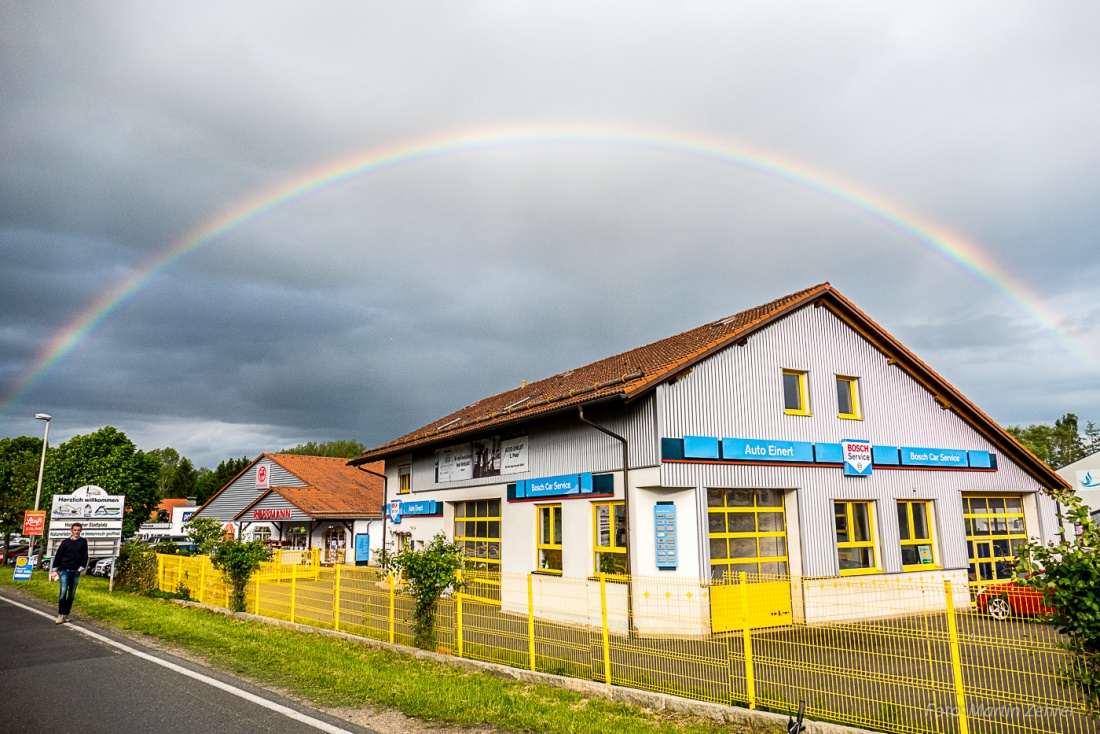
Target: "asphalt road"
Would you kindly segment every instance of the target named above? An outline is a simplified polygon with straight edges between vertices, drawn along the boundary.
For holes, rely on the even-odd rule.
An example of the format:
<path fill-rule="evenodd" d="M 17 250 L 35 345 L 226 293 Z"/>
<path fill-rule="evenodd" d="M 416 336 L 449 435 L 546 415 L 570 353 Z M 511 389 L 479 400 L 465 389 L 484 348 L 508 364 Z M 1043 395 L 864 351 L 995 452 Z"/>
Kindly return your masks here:
<path fill-rule="evenodd" d="M 150 649 L 79 619 L 70 624 L 54 625 L 55 609 L 0 591 L 0 730 L 14 734 L 211 734 L 226 734 L 276 732 L 283 734 L 343 734 L 374 734 L 378 733 L 323 714 L 219 672 Z"/>

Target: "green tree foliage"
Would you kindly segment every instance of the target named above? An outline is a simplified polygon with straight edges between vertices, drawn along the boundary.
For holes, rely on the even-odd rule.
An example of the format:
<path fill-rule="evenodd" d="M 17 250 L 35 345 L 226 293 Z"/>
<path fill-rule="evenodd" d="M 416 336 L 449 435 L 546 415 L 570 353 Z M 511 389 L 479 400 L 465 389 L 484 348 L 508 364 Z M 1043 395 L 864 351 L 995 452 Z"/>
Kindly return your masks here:
<path fill-rule="evenodd" d="M 169 498 L 185 498 L 195 496 L 199 474 L 188 458 L 182 457 L 176 467 L 168 483 L 164 497 Z"/>
<path fill-rule="evenodd" d="M 220 463 L 217 468 L 212 471 L 208 470 L 199 470 L 197 477 L 194 493 L 200 505 L 207 501 L 246 468 L 251 462 L 246 456 L 239 459 L 230 458 Z"/>
<path fill-rule="evenodd" d="M 196 547 L 195 554 L 202 555 L 209 554 L 215 551 L 219 543 L 221 543 L 225 535 L 225 530 L 218 520 L 208 517 L 198 517 L 185 524 L 185 530 L 190 540 Z"/>
<path fill-rule="evenodd" d="M 148 591 L 158 587 L 158 571 L 156 551 L 148 546 L 138 542 L 130 542 L 122 546 L 116 563 L 115 578 L 120 587 L 137 591 Z"/>
<path fill-rule="evenodd" d="M 222 541 L 215 548 L 212 560 L 214 567 L 222 571 L 223 575 L 232 588 L 231 601 L 233 611 L 244 612 L 247 583 L 254 572 L 260 568 L 260 564 L 269 559 L 270 554 L 261 539 L 245 542 L 233 538 Z"/>
<path fill-rule="evenodd" d="M 1069 666 L 1064 673 L 1067 680 L 1079 690 L 1093 715 L 1100 716 L 1100 527 L 1090 518 L 1089 509 L 1070 489 L 1058 492 L 1058 498 L 1065 508 L 1064 517 L 1067 525 L 1073 524 L 1081 529 L 1078 537 L 1045 546 L 1038 544 L 1024 546 L 1020 549 L 1018 571 L 1023 575 L 1034 569 L 1044 569 L 1046 573 L 1030 575 L 1018 582 L 1040 590 L 1044 593 L 1048 605 L 1054 609 L 1052 621 L 1068 640 L 1066 647 L 1072 652 L 1078 664 Z"/>
<path fill-rule="evenodd" d="M 439 600 L 447 590 L 460 591 L 462 587 L 461 574 L 465 564 L 464 552 L 461 546 L 448 542 L 444 534 L 439 533 L 421 550 L 405 550 L 398 554 L 393 562 L 403 578 L 415 600 L 414 615 L 415 644 L 424 649 L 434 650 L 436 642 L 435 625 L 435 610 Z"/>
<path fill-rule="evenodd" d="M 139 450 L 124 434 L 110 425 L 91 434 L 74 437 L 56 448 L 48 450 L 43 491 L 43 507 L 47 506 L 53 494 L 69 494 L 81 486 L 90 484 L 102 487 L 111 495 L 126 495 L 126 512 L 123 525 L 123 536 L 133 535 L 141 524 L 147 521 L 159 503 L 158 482 L 161 463 L 154 457 Z"/>
<path fill-rule="evenodd" d="M 181 457 L 176 449 L 169 447 L 150 450 L 147 454 L 157 459 L 160 464 L 160 469 L 158 479 L 158 493 L 161 498 L 168 497 L 167 491 L 173 475 Z"/>
<path fill-rule="evenodd" d="M 21 532 L 25 511 L 33 508 L 42 443 L 41 438 L 23 437 L 0 439 L 0 532 L 5 559 L 9 548 L 9 534 Z"/>
<path fill-rule="evenodd" d="M 279 453 L 327 457 L 355 458 L 361 455 L 367 448 L 356 440 L 335 440 L 322 443 L 308 442 L 282 451 Z"/>
<path fill-rule="evenodd" d="M 1065 466 L 1100 450 L 1100 428 L 1090 421 L 1083 432 L 1079 429 L 1079 420 L 1076 414 L 1068 413 L 1056 420 L 1053 426 L 1046 424 L 1032 424 L 1026 427 L 1018 426 L 1011 426 L 1005 429 L 1040 459 L 1055 469 Z"/>

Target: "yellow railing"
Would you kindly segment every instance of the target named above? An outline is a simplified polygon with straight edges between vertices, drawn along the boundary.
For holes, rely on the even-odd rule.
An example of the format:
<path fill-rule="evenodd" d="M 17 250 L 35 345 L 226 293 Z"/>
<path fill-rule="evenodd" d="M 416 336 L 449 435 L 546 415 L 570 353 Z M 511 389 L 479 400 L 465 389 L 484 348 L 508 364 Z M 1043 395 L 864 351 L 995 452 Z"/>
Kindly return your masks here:
<path fill-rule="evenodd" d="M 715 702 L 789 713 L 804 700 L 808 717 L 890 732 L 973 734 L 1082 734 L 1098 730 L 1074 690 L 1062 683 L 1061 673 L 1076 664 L 1053 626 L 1025 618 L 996 620 L 973 609 L 964 577 L 949 573 L 916 581 L 848 578 L 813 579 L 742 576 L 717 584 L 659 577 L 598 576 L 581 580 L 538 574 L 467 578 L 467 590 L 439 601 L 436 626 L 439 651 L 463 657 Z M 248 585 L 247 612 L 406 645 L 413 644 L 413 600 L 396 580 L 377 568 L 267 563 Z M 159 557 L 161 589 L 174 592 L 181 581 L 200 602 L 227 606 L 226 584 L 205 558 Z"/>

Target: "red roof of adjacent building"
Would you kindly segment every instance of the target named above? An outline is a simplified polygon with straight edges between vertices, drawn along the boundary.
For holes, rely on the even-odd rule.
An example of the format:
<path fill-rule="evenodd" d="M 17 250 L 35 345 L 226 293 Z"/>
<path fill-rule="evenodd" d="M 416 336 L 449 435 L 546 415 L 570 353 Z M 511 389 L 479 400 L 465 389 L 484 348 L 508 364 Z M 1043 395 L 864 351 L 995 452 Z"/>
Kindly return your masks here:
<path fill-rule="evenodd" d="M 673 379 L 698 362 L 747 338 L 767 325 L 810 304 L 827 307 L 931 392 L 943 407 L 953 409 L 1006 455 L 1014 459 L 1046 488 L 1068 487 L 1067 483 L 903 345 L 826 282 L 704 325 L 703 326 L 486 398 L 383 445 L 366 451 L 350 463 L 355 465 L 438 444 L 449 443 L 496 428 L 607 399 L 632 400 Z"/>

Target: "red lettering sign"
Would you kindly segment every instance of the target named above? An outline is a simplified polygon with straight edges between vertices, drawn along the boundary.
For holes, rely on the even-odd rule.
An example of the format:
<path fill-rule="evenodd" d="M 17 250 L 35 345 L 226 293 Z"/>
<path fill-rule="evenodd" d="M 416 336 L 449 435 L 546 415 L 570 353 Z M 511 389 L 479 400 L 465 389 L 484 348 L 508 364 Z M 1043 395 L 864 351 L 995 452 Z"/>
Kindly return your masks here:
<path fill-rule="evenodd" d="M 253 519 L 258 520 L 274 520 L 291 519 L 292 513 L 292 509 L 283 508 L 281 509 L 257 509 L 253 510 Z"/>
<path fill-rule="evenodd" d="M 44 534 L 46 511 L 26 511 L 22 534 L 28 536 L 39 536 Z"/>

